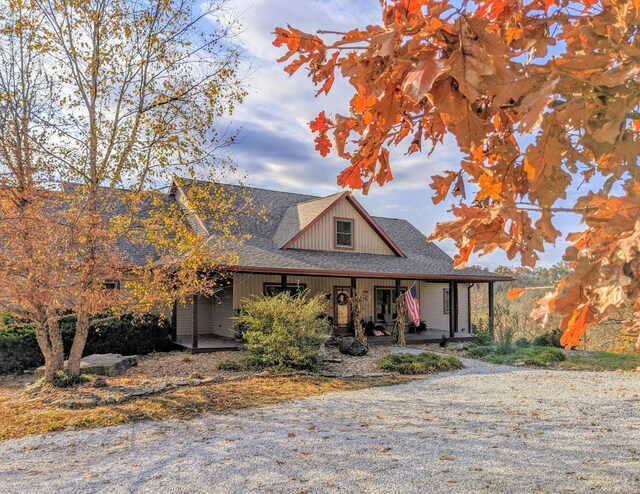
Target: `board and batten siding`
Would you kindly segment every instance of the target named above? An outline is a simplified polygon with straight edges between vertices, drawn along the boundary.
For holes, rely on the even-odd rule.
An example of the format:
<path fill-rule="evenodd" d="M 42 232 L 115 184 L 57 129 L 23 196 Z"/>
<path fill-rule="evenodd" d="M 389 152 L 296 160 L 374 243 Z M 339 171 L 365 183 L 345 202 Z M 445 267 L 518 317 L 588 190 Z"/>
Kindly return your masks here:
<path fill-rule="evenodd" d="M 449 283 L 444 283 L 426 282 L 422 281 L 420 284 L 421 290 L 420 305 L 421 319 L 425 321 L 429 329 L 435 329 L 447 331 L 447 335 L 450 328 L 449 319 L 449 314 L 444 312 L 444 291 L 449 289 Z M 469 333 L 469 312 L 468 283 L 458 283 L 458 332 Z"/>
<path fill-rule="evenodd" d="M 229 287 L 219 292 L 212 298 L 198 296 L 197 308 L 198 312 L 198 334 L 213 334 L 226 337 L 235 337 L 232 328 L 233 322 L 230 318 L 234 315 L 232 302 L 233 298 L 233 289 Z M 192 301 L 190 300 L 183 304 L 177 304 L 177 315 L 176 319 L 177 325 L 176 331 L 178 338 L 191 337 L 192 332 L 193 312 Z"/>
<path fill-rule="evenodd" d="M 280 284 L 281 279 L 280 275 L 234 273 L 233 287 L 228 287 L 218 293 L 214 299 L 198 297 L 198 334 L 214 334 L 225 337 L 234 337 L 232 318 L 244 299 L 254 295 L 263 295 L 265 283 Z M 417 281 L 416 285 L 420 302 L 421 319 L 426 322 L 428 328 L 449 331 L 449 314 L 444 313 L 444 290 L 448 289 L 448 283 Z M 351 278 L 342 278 L 288 275 L 287 283 L 304 285 L 314 293 L 331 293 L 328 306 L 328 314 L 334 316 L 334 300 L 333 291 L 334 287 L 351 287 Z M 395 279 L 357 278 L 355 288 L 359 291 L 368 291 L 369 301 L 366 305 L 363 315 L 364 321 L 375 320 L 375 287 L 395 288 Z M 192 328 L 192 307 L 189 300 L 186 304 L 179 304 L 177 308 L 177 334 L 179 338 L 190 337 Z M 459 332 L 469 332 L 468 311 L 468 283 L 458 283 L 458 297 L 459 305 L 458 324 Z M 410 288 L 415 280 L 401 280 L 401 288 Z"/>
<path fill-rule="evenodd" d="M 239 308 L 243 299 L 253 295 L 260 295 L 264 293 L 264 283 L 279 284 L 282 278 L 278 275 L 244 274 L 234 274 L 234 300 L 233 305 L 235 309 Z M 334 315 L 333 287 L 351 287 L 351 278 L 315 277 L 288 275 L 287 284 L 299 284 L 304 285 L 314 293 L 322 292 L 331 294 L 328 311 L 329 315 Z M 366 306 L 363 315 L 364 320 L 375 319 L 375 287 L 395 288 L 395 279 L 357 278 L 355 287 L 359 291 L 367 291 L 369 295 L 369 301 Z M 416 282 L 421 308 L 427 305 L 435 306 L 436 302 L 430 299 L 423 301 L 421 282 Z M 401 288 L 410 288 L 415 280 L 401 280 Z M 448 329 L 448 314 L 445 318 L 446 322 L 446 329 Z M 448 284 L 442 284 L 446 288 Z"/>
<path fill-rule="evenodd" d="M 306 232 L 292 244 L 290 248 L 310 250 L 337 251 L 342 251 L 346 249 L 335 249 L 335 224 L 336 218 L 353 220 L 353 238 L 354 248 L 348 251 L 353 252 L 388 255 L 395 255 L 379 235 L 367 222 L 361 215 L 348 201 L 343 199 Z"/>

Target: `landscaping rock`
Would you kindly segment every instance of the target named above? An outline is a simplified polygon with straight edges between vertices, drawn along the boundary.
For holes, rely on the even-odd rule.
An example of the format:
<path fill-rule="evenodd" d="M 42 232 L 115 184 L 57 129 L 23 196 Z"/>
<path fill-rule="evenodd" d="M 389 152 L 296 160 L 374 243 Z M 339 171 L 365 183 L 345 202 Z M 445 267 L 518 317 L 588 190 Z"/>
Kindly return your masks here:
<path fill-rule="evenodd" d="M 363 373 L 358 376 L 360 377 L 367 378 L 371 378 L 384 377 L 384 373 L 382 372 L 366 372 L 368 373 Z"/>
<path fill-rule="evenodd" d="M 353 356 L 362 356 L 368 354 L 368 348 L 360 342 L 354 337 L 344 337 L 340 343 L 339 350 L 341 353 Z"/>
<path fill-rule="evenodd" d="M 99 377 L 94 380 L 93 385 L 94 388 L 103 388 L 107 387 L 107 383 L 105 379 L 100 377 Z"/>
<path fill-rule="evenodd" d="M 202 375 L 200 373 L 194 372 L 189 377 L 190 380 L 198 380 L 202 379 Z"/>
<path fill-rule="evenodd" d="M 464 351 L 469 349 L 469 345 L 466 343 L 461 342 L 453 345 L 450 348 L 456 351 Z"/>
<path fill-rule="evenodd" d="M 325 347 L 335 346 L 336 347 L 340 345 L 342 338 L 340 337 L 333 336 L 331 337 L 325 341 Z"/>
<path fill-rule="evenodd" d="M 43 384 L 39 382 L 36 382 L 26 387 L 25 392 L 26 394 L 30 395 L 34 395 L 38 393 L 42 390 L 43 386 Z"/>
<path fill-rule="evenodd" d="M 107 376 L 116 376 L 121 374 L 131 367 L 137 365 L 137 356 L 123 356 L 119 354 L 94 354 L 83 358 L 81 362 L 80 370 L 82 374 L 93 374 Z M 44 376 L 44 366 L 36 368 L 35 373 L 38 378 Z M 66 368 L 67 362 L 64 363 Z"/>

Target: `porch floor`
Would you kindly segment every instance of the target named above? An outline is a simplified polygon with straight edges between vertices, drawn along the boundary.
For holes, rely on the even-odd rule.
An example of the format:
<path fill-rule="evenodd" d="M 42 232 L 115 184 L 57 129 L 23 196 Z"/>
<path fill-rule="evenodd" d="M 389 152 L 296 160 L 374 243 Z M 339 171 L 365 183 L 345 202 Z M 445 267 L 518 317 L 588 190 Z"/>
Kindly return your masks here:
<path fill-rule="evenodd" d="M 202 353 L 222 351 L 233 351 L 240 350 L 244 347 L 241 343 L 236 341 L 219 337 L 215 335 L 207 334 L 198 335 L 198 347 L 193 349 L 191 337 L 186 337 L 178 338 L 175 342 L 175 344 L 192 353 Z"/>
<path fill-rule="evenodd" d="M 455 334 L 453 339 L 450 338 L 448 330 L 438 330 L 430 329 L 420 333 L 406 333 L 405 338 L 407 342 L 413 342 L 430 343 L 439 342 L 444 335 L 448 340 L 459 341 L 473 339 L 473 335 L 467 332 L 459 332 Z M 397 335 L 393 334 L 394 335 L 374 336 L 368 336 L 367 339 L 370 344 L 378 344 L 395 343 L 397 339 Z"/>

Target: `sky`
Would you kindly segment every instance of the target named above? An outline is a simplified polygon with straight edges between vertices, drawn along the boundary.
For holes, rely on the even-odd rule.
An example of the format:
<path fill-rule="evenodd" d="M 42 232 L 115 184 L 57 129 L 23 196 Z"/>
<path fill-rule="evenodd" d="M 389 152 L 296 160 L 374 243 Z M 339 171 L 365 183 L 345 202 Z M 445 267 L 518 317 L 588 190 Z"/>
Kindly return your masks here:
<path fill-rule="evenodd" d="M 241 128 L 241 140 L 231 149 L 237 166 L 249 175 L 244 183 L 251 186 L 323 196 L 343 190 L 336 185 L 336 176 L 348 164 L 333 154 L 323 159 L 314 148 L 313 136 L 308 124 L 323 109 L 329 114 L 345 113 L 353 93 L 347 83 L 338 79 L 329 95 L 316 98 L 314 87 L 302 69 L 291 78 L 276 61 L 286 50 L 272 46 L 274 28 L 290 25 L 309 33 L 322 29 L 338 31 L 380 22 L 380 4 L 377 0 L 230 0 L 243 25 L 241 37 L 245 48 L 244 63 L 250 93 L 244 104 L 238 106 L 231 123 Z M 453 139 L 445 139 L 444 144 L 436 149 L 429 160 L 425 154 L 405 156 L 403 148 L 393 152 L 391 162 L 394 180 L 381 188 L 373 184 L 367 197 L 354 190 L 354 195 L 372 215 L 407 219 L 426 235 L 431 233 L 437 222 L 453 219 L 448 211 L 453 203 L 451 199 L 435 205 L 431 202 L 432 190 L 429 186 L 431 176 L 448 169 L 457 170 L 461 157 Z M 485 256 L 472 255 L 469 263 L 491 268 L 501 265 L 517 265 L 518 259 L 508 260 L 503 252 L 497 251 Z M 545 253 L 540 254 L 540 265 L 549 265 L 560 261 L 567 243 L 560 240 L 556 246 L 548 246 Z M 560 218 L 556 226 L 565 233 L 579 228 L 573 219 Z M 449 255 L 457 252 L 452 241 L 437 242 Z"/>

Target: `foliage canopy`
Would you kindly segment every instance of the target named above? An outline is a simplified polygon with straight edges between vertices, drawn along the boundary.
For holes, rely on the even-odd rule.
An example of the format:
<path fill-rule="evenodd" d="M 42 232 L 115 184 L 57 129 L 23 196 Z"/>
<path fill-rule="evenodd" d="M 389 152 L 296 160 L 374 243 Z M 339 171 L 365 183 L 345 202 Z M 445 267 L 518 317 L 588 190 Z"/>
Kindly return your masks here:
<path fill-rule="evenodd" d="M 637 160 L 640 153 L 640 94 L 637 76 L 640 71 L 640 3 L 632 0 L 476 0 L 459 2 L 428 0 L 381 0 L 382 23 L 344 32 L 320 31 L 314 36 L 291 27 L 277 28 L 274 44 L 289 50 L 279 61 L 289 61 L 285 69 L 290 75 L 305 65 L 320 94 L 330 92 L 337 71 L 355 89 L 346 114 L 329 118 L 323 111 L 311 124 L 318 151 L 325 157 L 333 146 L 338 156 L 350 162 L 338 178 L 338 184 L 367 192 L 374 181 L 381 186 L 392 179 L 389 148 L 404 145 L 409 154 L 426 150 L 429 155 L 451 133 L 464 157 L 459 168 L 432 177 L 433 201 L 437 204 L 449 196 L 460 199 L 451 209 L 455 219 L 437 225 L 431 239 L 453 238 L 459 250 L 455 265 L 464 267 L 471 253 L 503 249 L 511 260 L 518 256 L 524 266 L 534 266 L 546 243 L 555 243 L 562 234 L 553 223 L 555 214 L 569 212 L 578 215 L 585 229 L 566 236 L 570 244 L 563 257 L 572 270 L 539 303 L 533 315 L 543 321 L 554 311 L 562 317 L 563 343 L 573 347 L 589 325 L 624 307 L 637 313 L 627 324 L 627 331 L 640 334 L 640 210 L 640 177 Z"/>

